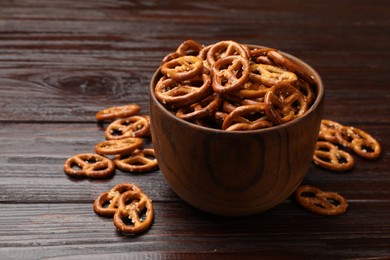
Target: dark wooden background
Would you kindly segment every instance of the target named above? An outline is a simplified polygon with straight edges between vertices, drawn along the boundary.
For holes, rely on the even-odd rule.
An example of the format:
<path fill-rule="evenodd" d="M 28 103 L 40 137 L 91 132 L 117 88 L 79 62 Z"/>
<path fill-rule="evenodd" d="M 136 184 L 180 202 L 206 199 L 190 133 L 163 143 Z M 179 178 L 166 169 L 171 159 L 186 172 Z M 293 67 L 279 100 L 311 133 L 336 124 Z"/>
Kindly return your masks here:
<path fill-rule="evenodd" d="M 32 259 L 56 257 L 66 259 L 79 257 L 128 258 L 209 259 L 213 257 L 235 258 L 239 256 L 287 258 L 349 258 L 390 257 L 390 104 L 390 2 L 386 0 L 274 1 L 204 1 L 56 0 L 0 0 L 0 259 Z M 148 84 L 162 57 L 173 50 L 183 41 L 190 38 L 206 44 L 229 39 L 244 43 L 271 46 L 300 57 L 319 71 L 326 88 L 326 99 L 324 117 L 364 129 L 379 140 L 383 149 L 382 157 L 376 161 L 357 160 L 355 170 L 345 173 L 332 173 L 312 165 L 304 182 L 331 191 L 337 191 L 346 197 L 350 205 L 348 212 L 342 216 L 326 217 L 308 213 L 291 198 L 265 213 L 247 217 L 233 218 L 218 217 L 197 210 L 182 201 L 170 190 L 159 171 L 147 174 L 133 174 L 117 171 L 110 180 L 75 180 L 66 176 L 62 169 L 64 161 L 74 154 L 93 151 L 94 145 L 104 139 L 103 126 L 96 123 L 94 114 L 104 107 L 134 103 L 141 105 L 143 113 L 148 114 Z M 153 226 L 144 235 L 125 237 L 116 231 L 111 220 L 97 216 L 92 209 L 93 200 L 101 193 L 122 182 L 136 182 L 153 200 L 156 214 Z"/>

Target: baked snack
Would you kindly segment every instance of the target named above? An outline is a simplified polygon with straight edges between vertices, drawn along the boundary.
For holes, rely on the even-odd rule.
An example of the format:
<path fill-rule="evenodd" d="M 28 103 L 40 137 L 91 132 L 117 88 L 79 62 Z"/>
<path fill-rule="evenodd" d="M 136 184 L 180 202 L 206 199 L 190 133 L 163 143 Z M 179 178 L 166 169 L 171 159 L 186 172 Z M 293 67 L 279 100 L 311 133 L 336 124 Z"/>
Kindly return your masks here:
<path fill-rule="evenodd" d="M 118 203 L 118 209 L 115 213 L 113 218 L 113 222 L 116 227 L 120 231 L 125 234 L 131 234 L 140 233 L 148 229 L 151 225 L 153 221 L 154 217 L 154 208 L 151 200 L 145 193 L 137 191 L 127 191 L 120 196 Z M 130 220 L 131 222 L 127 221 Z"/>
<path fill-rule="evenodd" d="M 115 164 L 109 159 L 103 156 L 97 154 L 83 153 L 84 154 L 79 154 L 71 157 L 67 159 L 64 165 L 64 171 L 69 175 L 75 177 L 103 178 L 107 178 L 114 172 L 115 168 Z"/>
<path fill-rule="evenodd" d="M 335 171 L 346 171 L 351 169 L 355 166 L 355 161 L 351 154 L 338 148 L 338 146 L 326 141 L 317 141 L 313 157 L 313 161 L 315 164 L 327 169 Z"/>
<path fill-rule="evenodd" d="M 323 119 L 321 122 L 317 145 L 313 157 L 313 161 L 315 164 L 327 169 L 337 171 L 344 171 L 352 169 L 354 167 L 355 161 L 350 152 L 353 152 L 360 157 L 366 159 L 378 159 L 381 154 L 381 147 L 378 141 L 372 136 L 366 132 L 358 128 L 351 126 L 346 126 L 338 122 L 327 119 Z"/>
<path fill-rule="evenodd" d="M 115 140 L 107 140 L 96 144 L 95 149 L 96 153 L 102 155 L 111 155 L 120 154 L 131 153 L 142 146 L 144 141 L 140 138 L 134 137 L 129 137 L 131 138 L 127 138 Z"/>
<path fill-rule="evenodd" d="M 140 106 L 136 104 L 127 104 L 129 105 L 117 106 L 103 109 L 96 113 L 96 119 L 99 121 L 111 120 L 121 118 L 129 117 L 138 114 L 140 111 Z"/>
<path fill-rule="evenodd" d="M 339 215 L 345 213 L 348 207 L 348 204 L 345 198 L 337 193 L 333 192 L 325 192 L 316 187 L 308 185 L 304 185 L 297 188 L 295 193 L 295 197 L 299 204 L 311 212 L 316 213 L 322 215 Z"/>
<path fill-rule="evenodd" d="M 154 217 L 154 208 L 151 200 L 136 184 L 128 183 L 124 183 L 114 186 L 111 190 L 102 193 L 95 199 L 93 207 L 96 214 L 106 217 L 113 217 L 113 224 L 124 234 L 129 234 L 131 235 L 140 233 L 148 229 L 152 224 Z"/>
<path fill-rule="evenodd" d="M 171 111 L 179 118 L 198 125 L 230 131 L 245 131 L 271 127 L 275 125 L 283 124 L 301 116 L 309 109 L 316 99 L 316 84 L 311 75 L 281 52 L 271 48 L 255 48 L 231 40 L 219 42 L 206 46 L 192 40 L 188 40 L 179 45 L 176 51 L 165 56 L 161 63 L 160 71 L 162 75 L 157 82 L 154 90 L 154 94 L 161 104 Z M 253 110 L 256 106 L 258 111 L 251 115 L 242 110 Z M 230 108 L 226 109 L 226 103 L 230 104 Z M 248 105 L 252 107 L 240 108 Z M 238 114 L 243 114 L 240 119 Z"/>
<path fill-rule="evenodd" d="M 335 135 L 337 142 L 344 147 L 352 150 L 359 156 L 365 159 L 376 159 L 380 157 L 381 153 L 381 147 L 379 143 L 376 139 L 366 132 L 358 128 L 349 126 L 343 126 Z"/>
<path fill-rule="evenodd" d="M 142 137 L 150 135 L 150 121 L 146 117 L 142 116 L 136 116 L 138 115 L 129 117 L 118 119 L 114 121 L 108 125 L 105 131 L 105 138 L 108 140 L 117 140 L 126 138 L 131 137 Z"/>
<path fill-rule="evenodd" d="M 141 192 L 141 190 L 137 185 L 129 183 L 122 183 L 115 186 L 109 191 L 108 191 L 101 193 L 98 197 L 94 202 L 93 207 L 94 211 L 99 215 L 109 217 L 115 216 L 114 215 L 118 208 L 118 203 L 119 199 L 123 193 L 128 191 Z"/>
<path fill-rule="evenodd" d="M 119 154 L 115 156 L 114 164 L 120 169 L 124 171 L 131 172 L 148 172 L 154 170 L 158 167 L 157 159 L 155 157 L 154 149 L 150 148 L 143 149 L 138 149 L 131 153 L 127 154 Z"/>

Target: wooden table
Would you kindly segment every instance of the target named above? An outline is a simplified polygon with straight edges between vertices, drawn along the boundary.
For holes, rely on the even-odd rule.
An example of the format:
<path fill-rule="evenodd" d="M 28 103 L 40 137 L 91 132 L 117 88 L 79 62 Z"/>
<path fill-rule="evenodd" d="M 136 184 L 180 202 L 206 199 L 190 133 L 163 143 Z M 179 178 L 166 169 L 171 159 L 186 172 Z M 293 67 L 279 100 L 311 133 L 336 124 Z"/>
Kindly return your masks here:
<path fill-rule="evenodd" d="M 78 257 L 137 258 L 209 259 L 213 257 L 235 258 L 239 256 L 255 257 L 342 258 L 390 257 L 390 106 L 389 92 L 390 78 L 390 3 L 384 0 L 328 1 L 160 1 L 82 0 L 1 0 L 0 6 L 0 259 L 74 258 Z M 170 190 L 160 171 L 144 174 L 132 174 L 117 170 L 113 178 L 104 180 L 72 179 L 62 171 L 66 158 L 78 153 L 93 152 L 94 145 L 104 139 L 104 125 L 97 124 L 94 117 L 97 111 L 106 107 L 134 103 L 140 104 L 143 114 L 148 114 L 148 84 L 161 59 L 183 41 L 192 38 L 206 45 L 228 39 L 250 44 L 272 46 L 301 58 L 318 70 L 327 89 L 324 117 L 364 129 L 379 140 L 383 149 L 382 157 L 374 162 L 356 158 L 356 169 L 345 173 L 335 173 L 311 166 L 303 183 L 317 186 L 324 190 L 336 191 L 346 197 L 350 206 L 346 214 L 332 218 L 308 213 L 291 198 L 272 209 L 254 216 L 233 218 L 219 217 L 202 212 L 186 204 Z M 92 209 L 92 203 L 99 194 L 122 182 L 135 182 L 152 198 L 155 208 L 155 221 L 148 231 L 138 236 L 126 237 L 117 232 L 110 219 L 97 216 Z"/>

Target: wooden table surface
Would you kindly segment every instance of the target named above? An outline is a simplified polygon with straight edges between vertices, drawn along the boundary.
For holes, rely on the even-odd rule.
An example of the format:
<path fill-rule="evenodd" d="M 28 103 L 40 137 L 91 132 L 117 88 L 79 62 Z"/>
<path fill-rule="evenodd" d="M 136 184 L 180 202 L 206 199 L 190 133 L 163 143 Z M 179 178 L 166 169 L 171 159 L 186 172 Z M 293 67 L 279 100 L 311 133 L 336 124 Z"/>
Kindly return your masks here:
<path fill-rule="evenodd" d="M 130 258 L 209 259 L 213 257 L 236 257 L 345 258 L 390 258 L 390 97 L 390 2 L 385 0 L 327 1 L 238 1 L 185 1 L 77 0 L 1 0 L 0 6 L 0 259 L 38 259 L 55 257 L 65 259 L 98 257 L 119 259 Z M 139 103 L 144 114 L 148 114 L 148 88 L 150 80 L 161 59 L 186 39 L 194 39 L 205 45 L 228 39 L 244 43 L 271 46 L 299 57 L 314 67 L 322 77 L 326 90 L 324 117 L 363 129 L 378 139 L 384 152 L 379 160 L 369 161 L 357 158 L 355 170 L 344 173 L 334 173 L 311 165 L 304 183 L 317 186 L 324 190 L 340 192 L 351 205 L 345 215 L 328 217 L 308 213 L 290 198 L 268 211 L 253 216 L 233 218 L 215 216 L 199 211 L 178 198 L 168 186 L 160 171 L 144 174 L 132 174 L 117 170 L 112 178 L 104 180 L 72 179 L 63 172 L 63 164 L 67 158 L 78 153 L 92 152 L 95 144 L 104 140 L 104 125 L 96 124 L 95 113 L 103 108 L 130 103 Z M 100 217 L 93 212 L 92 203 L 99 194 L 122 182 L 135 182 L 152 198 L 155 208 L 155 220 L 149 231 L 137 236 L 127 237 L 116 231 L 110 219 Z"/>

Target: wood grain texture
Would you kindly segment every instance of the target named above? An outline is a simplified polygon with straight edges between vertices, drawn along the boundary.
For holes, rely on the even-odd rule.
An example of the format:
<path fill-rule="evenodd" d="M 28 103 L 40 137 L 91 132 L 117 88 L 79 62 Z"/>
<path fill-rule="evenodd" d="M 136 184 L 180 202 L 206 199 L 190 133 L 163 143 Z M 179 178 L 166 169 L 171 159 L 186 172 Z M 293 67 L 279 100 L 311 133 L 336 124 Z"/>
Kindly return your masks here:
<path fill-rule="evenodd" d="M 387 0 L 273 1 L 218 1 L 56 0 L 1 0 L 0 6 L 0 157 L 0 259 L 78 259 L 82 258 L 115 259 L 165 258 L 170 259 L 199 259 L 222 258 L 227 259 L 269 257 L 278 258 L 384 258 L 390 256 L 390 106 L 388 90 L 390 82 L 390 5 Z M 160 171 L 144 174 L 130 174 L 117 170 L 112 178 L 105 180 L 70 179 L 62 170 L 65 160 L 76 153 L 91 152 L 96 143 L 104 140 L 104 125 L 97 124 L 94 117 L 96 112 L 102 108 L 134 102 L 142 106 L 142 113 L 148 113 L 148 98 L 149 82 L 161 59 L 183 41 L 190 38 L 206 44 L 228 39 L 250 44 L 257 44 L 274 47 L 298 57 L 313 66 L 320 74 L 325 86 L 325 104 L 324 117 L 365 129 L 381 142 L 383 153 L 379 160 L 369 161 L 357 158 L 355 170 L 344 173 L 333 173 L 312 165 L 304 182 L 328 190 L 336 191 L 346 197 L 350 205 L 347 214 L 336 217 L 323 217 L 306 212 L 291 197 L 271 210 L 250 217 L 222 218 L 199 211 L 180 200 L 168 186 Z M 121 182 L 136 182 L 152 199 L 156 209 L 156 219 L 150 230 L 140 236 L 126 237 L 116 231 L 111 220 L 97 216 L 92 209 L 92 201 L 102 192 Z"/>
<path fill-rule="evenodd" d="M 220 218 L 200 212 L 181 202 L 173 203 L 155 203 L 156 217 L 151 229 L 141 235 L 133 237 L 126 237 L 115 231 L 111 219 L 96 216 L 92 209 L 82 204 L 67 203 L 45 204 L 8 204 L 3 207 L 0 224 L 2 228 L 0 242 L 0 253 L 4 253 L 17 259 L 29 259 L 31 251 L 36 257 L 44 257 L 60 255 L 111 254 L 125 255 L 131 253 L 145 254 L 147 252 L 158 255 L 187 253 L 193 251 L 197 254 L 213 255 L 233 253 L 252 256 L 269 255 L 309 256 L 321 253 L 322 257 L 355 256 L 369 256 L 386 253 L 384 246 L 388 238 L 387 233 L 390 228 L 388 221 L 390 215 L 387 210 L 389 203 L 379 201 L 362 204 L 351 202 L 351 211 L 341 217 L 329 218 L 308 214 L 294 203 L 286 202 L 269 211 L 257 216 L 241 218 Z M 373 226 L 370 218 L 380 215 Z M 342 246 L 338 245 L 340 240 L 344 241 Z M 355 214 L 359 214 L 360 218 L 356 219 Z M 10 228 L 9 222 L 15 223 Z M 355 229 L 359 225 L 359 232 Z"/>

